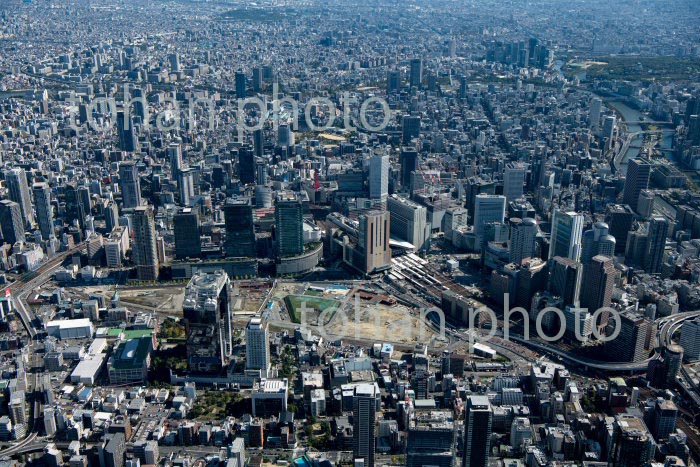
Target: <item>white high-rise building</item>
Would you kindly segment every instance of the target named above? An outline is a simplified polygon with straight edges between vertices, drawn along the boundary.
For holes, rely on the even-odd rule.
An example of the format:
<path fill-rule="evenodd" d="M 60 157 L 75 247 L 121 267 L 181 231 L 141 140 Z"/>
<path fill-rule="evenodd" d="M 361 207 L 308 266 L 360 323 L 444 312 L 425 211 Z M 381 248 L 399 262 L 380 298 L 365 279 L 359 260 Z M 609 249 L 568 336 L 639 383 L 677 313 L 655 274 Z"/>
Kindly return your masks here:
<path fill-rule="evenodd" d="M 506 198 L 507 202 L 515 200 L 523 196 L 524 183 L 527 170 L 527 166 L 523 163 L 515 162 L 511 162 L 506 165 L 503 178 L 503 193 Z"/>
<path fill-rule="evenodd" d="M 387 207 L 390 213 L 390 233 L 414 245 L 417 250 L 422 250 L 428 247 L 430 237 L 431 225 L 427 220 L 427 211 L 426 207 L 404 198 L 394 195 L 388 199 Z"/>
<path fill-rule="evenodd" d="M 265 378 L 270 367 L 270 348 L 268 327 L 267 323 L 263 323 L 261 319 L 257 318 L 252 318 L 246 326 L 246 369 L 252 369 L 264 371 Z"/>
<path fill-rule="evenodd" d="M 551 238 L 550 242 L 549 255 L 550 260 L 556 256 L 566 257 L 576 261 L 580 260 L 582 246 L 581 245 L 584 220 L 584 216 L 573 212 L 566 212 L 555 209 L 552 221 Z"/>
<path fill-rule="evenodd" d="M 695 361 L 700 359 L 700 319 L 695 319 L 693 320 L 687 321 L 681 326 L 680 344 L 683 349 L 683 354 L 686 359 L 690 361 Z"/>
<path fill-rule="evenodd" d="M 369 195 L 371 199 L 380 199 L 384 202 L 388 196 L 389 176 L 389 167 L 390 163 L 388 155 L 375 155 L 370 158 L 369 175 Z"/>
<path fill-rule="evenodd" d="M 531 218 L 526 218 L 522 219 L 516 218 L 510 218 L 511 232 L 511 237 L 509 247 L 509 261 L 518 264 L 524 259 L 533 257 L 535 253 L 535 239 L 539 231 L 536 220 Z"/>

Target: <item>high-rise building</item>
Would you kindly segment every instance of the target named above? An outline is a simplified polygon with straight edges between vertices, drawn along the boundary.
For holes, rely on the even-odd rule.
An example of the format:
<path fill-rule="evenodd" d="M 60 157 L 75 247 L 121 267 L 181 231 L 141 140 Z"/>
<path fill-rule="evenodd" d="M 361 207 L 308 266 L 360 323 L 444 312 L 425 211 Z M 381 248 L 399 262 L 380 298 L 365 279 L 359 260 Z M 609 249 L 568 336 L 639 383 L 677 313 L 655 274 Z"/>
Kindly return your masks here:
<path fill-rule="evenodd" d="M 431 227 L 427 220 L 427 211 L 426 207 L 404 198 L 394 195 L 388 199 L 387 208 L 391 215 L 390 232 L 400 238 L 414 245 L 416 250 L 423 250 L 429 245 Z"/>
<path fill-rule="evenodd" d="M 25 241 L 25 231 L 19 203 L 9 200 L 0 200 L 0 228 L 2 232 L 3 241 L 10 244 L 13 244 L 19 241 Z"/>
<path fill-rule="evenodd" d="M 378 387 L 374 384 L 360 384 L 355 387 L 353 397 L 353 459 L 361 460 L 363 467 L 374 467 L 375 455 L 375 442 L 376 433 L 375 429 L 377 405 Z"/>
<path fill-rule="evenodd" d="M 535 219 L 527 217 L 523 219 L 517 218 L 511 218 L 510 223 L 511 237 L 509 247 L 509 261 L 519 265 L 523 260 L 534 256 L 536 244 L 535 240 L 538 234 L 539 230 Z"/>
<path fill-rule="evenodd" d="M 254 154 L 256 158 L 262 158 L 264 149 L 264 132 L 262 128 L 260 128 L 253 131 L 253 142 Z"/>
<path fill-rule="evenodd" d="M 452 454 L 455 450 L 455 423 L 451 411 L 445 410 L 425 410 L 417 408 L 411 412 L 407 436 L 406 467 L 421 467 L 425 466 L 446 467 L 454 467 L 456 457 Z"/>
<path fill-rule="evenodd" d="M 503 179 L 503 192 L 507 202 L 515 200 L 523 196 L 523 192 L 527 168 L 525 164 L 517 162 L 510 162 L 505 167 Z"/>
<path fill-rule="evenodd" d="M 506 200 L 505 196 L 484 194 L 478 194 L 475 198 L 473 222 L 474 232 L 477 237 L 478 244 L 481 245 L 481 238 L 485 231 L 485 225 L 495 222 L 503 223 L 505 216 Z"/>
<path fill-rule="evenodd" d="M 564 306 L 576 304 L 579 300 L 583 266 L 581 264 L 567 257 L 555 256 L 549 260 L 549 270 L 548 289 L 554 296 L 558 296 L 562 298 Z"/>
<path fill-rule="evenodd" d="M 547 263 L 539 258 L 530 258 L 522 261 L 521 268 L 519 272 L 516 291 L 516 303 L 520 306 L 527 309 L 530 307 L 533 295 L 537 292 L 545 289 L 547 282 Z"/>
<path fill-rule="evenodd" d="M 36 217 L 43 240 L 48 240 L 55 237 L 54 228 L 53 208 L 51 204 L 51 191 L 49 185 L 44 182 L 33 184 L 33 191 L 36 208 Z"/>
<path fill-rule="evenodd" d="M 603 255 L 613 257 L 615 253 L 616 240 L 613 236 L 609 234 L 609 229 L 608 224 L 601 222 L 596 222 L 591 229 L 587 230 L 583 233 L 581 260 L 582 264 L 587 265 L 594 256 L 599 255 Z"/>
<path fill-rule="evenodd" d="M 646 318 L 635 313 L 620 313 L 620 333 L 614 340 L 607 342 L 608 355 L 611 355 L 614 361 L 636 362 L 646 359 L 652 345 L 654 327 L 652 322 Z"/>
<path fill-rule="evenodd" d="M 176 143 L 171 143 L 168 147 L 167 151 L 168 153 L 168 159 L 170 163 L 171 171 L 173 178 L 177 177 L 181 168 L 183 167 L 182 148 L 180 144 Z"/>
<path fill-rule="evenodd" d="M 390 70 L 387 74 L 387 94 L 395 93 L 399 91 L 401 87 L 401 74 L 399 70 Z"/>
<path fill-rule="evenodd" d="M 581 240 L 584 218 L 583 216 L 574 212 L 567 212 L 555 210 L 552 220 L 552 226 L 549 253 L 549 259 L 558 256 L 567 257 L 575 261 L 579 261 L 581 252 Z"/>
<path fill-rule="evenodd" d="M 277 256 L 282 257 L 293 256 L 301 254 L 304 250 L 303 237 L 303 206 L 300 200 L 292 193 L 280 193 L 277 199 L 275 209 L 275 232 L 276 236 Z"/>
<path fill-rule="evenodd" d="M 193 173 L 191 169 L 186 167 L 179 170 L 178 181 L 178 185 L 180 201 L 180 204 L 184 206 L 190 206 L 193 197 L 195 193 L 194 186 L 194 178 Z"/>
<path fill-rule="evenodd" d="M 222 269 L 212 273 L 197 273 L 192 277 L 185 290 L 185 297 L 183 303 L 183 314 L 186 321 L 186 340 L 188 367 L 189 371 L 196 373 L 215 374 L 219 372 L 226 363 L 232 349 L 232 329 L 230 303 L 230 281 L 228 276 Z"/>
<path fill-rule="evenodd" d="M 656 216 L 652 218 L 649 223 L 647 233 L 646 252 L 643 263 L 645 271 L 652 274 L 661 272 L 661 268 L 665 251 L 666 239 L 669 229 L 669 222 L 663 217 Z"/>
<path fill-rule="evenodd" d="M 223 208 L 225 220 L 226 239 L 224 245 L 224 250 L 227 257 L 246 257 L 253 258 L 257 256 L 255 231 L 254 226 L 253 208 L 248 198 L 243 198 L 239 199 L 228 199 Z"/>
<path fill-rule="evenodd" d="M 489 401 L 486 396 L 477 396 L 473 395 L 467 397 L 464 432 L 465 433 L 463 459 L 462 463 L 463 467 L 487 467 L 489 463 L 490 442 L 492 427 L 492 409 Z"/>
<path fill-rule="evenodd" d="M 258 318 L 253 318 L 248 323 L 246 327 L 246 368 L 251 369 L 260 370 L 264 373 L 263 377 L 267 377 L 267 373 L 270 368 L 270 347 L 268 325 L 267 323 Z"/>
<path fill-rule="evenodd" d="M 609 225 L 610 233 L 616 240 L 615 251 L 616 254 L 624 253 L 626 248 L 628 233 L 632 230 L 632 226 L 635 219 L 635 215 L 630 206 L 626 205 L 612 205 L 608 207 L 606 215 L 606 221 Z"/>
<path fill-rule="evenodd" d="M 199 219 L 198 212 L 191 208 L 182 208 L 173 218 L 176 258 L 194 258 L 201 255 L 201 246 L 199 226 Z"/>
<path fill-rule="evenodd" d="M 645 414 L 645 421 L 649 420 L 647 424 L 651 432 L 657 442 L 664 440 L 668 440 L 669 436 L 676 431 L 676 421 L 678 413 L 678 407 L 670 400 L 666 400 L 662 398 L 658 398 L 655 402 L 653 407 L 649 408 L 648 413 Z"/>
<path fill-rule="evenodd" d="M 118 208 L 117 203 L 113 201 L 109 201 L 105 207 L 104 212 L 105 219 L 106 229 L 108 233 L 112 232 L 119 224 L 119 212 Z"/>
<path fill-rule="evenodd" d="M 402 147 L 399 158 L 400 164 L 400 181 L 403 188 L 410 188 L 411 176 L 412 173 L 418 170 L 418 154 L 415 148 L 407 147 Z"/>
<path fill-rule="evenodd" d="M 413 138 L 418 138 L 420 135 L 421 124 L 421 120 L 419 116 L 406 115 L 402 117 L 402 142 L 406 144 L 410 143 Z"/>
<path fill-rule="evenodd" d="M 685 358 L 689 361 L 697 361 L 700 357 L 700 318 L 694 318 L 696 319 L 686 321 L 682 324 L 680 338 L 680 345 L 683 349 Z"/>
<path fill-rule="evenodd" d="M 119 184 L 122 195 L 122 206 L 126 209 L 136 208 L 142 204 L 140 183 L 140 179 L 136 163 L 132 161 L 127 161 L 119 164 Z"/>
<path fill-rule="evenodd" d="M 614 438 L 616 441 L 612 457 L 615 465 L 619 467 L 644 467 L 653 461 L 656 447 L 653 439 L 642 419 L 630 414 L 620 414 L 615 417 L 614 430 Z"/>
<path fill-rule="evenodd" d="M 391 250 L 389 246 L 390 214 L 385 211 L 369 211 L 359 216 L 358 240 L 356 245 L 349 244 L 344 251 L 344 261 L 364 274 L 373 274 L 391 268 Z"/>
<path fill-rule="evenodd" d="M 15 168 L 5 172 L 5 181 L 8 191 L 8 195 L 9 199 L 19 204 L 21 215 L 25 228 L 31 226 L 34 222 L 34 211 L 32 208 L 30 192 L 25 171 L 20 168 Z"/>
<path fill-rule="evenodd" d="M 598 255 L 592 258 L 585 270 L 581 299 L 581 306 L 588 309 L 589 313 L 593 313 L 602 308 L 608 308 L 611 304 L 614 285 L 616 276 L 616 272 L 613 259 L 610 256 Z M 609 316 L 609 312 L 601 312 L 598 322 L 594 324 L 601 330 L 607 326 Z"/>
<path fill-rule="evenodd" d="M 647 189 L 649 185 L 652 164 L 649 160 L 642 158 L 636 158 L 628 161 L 623 194 L 623 202 L 629 205 L 633 210 L 637 211 L 638 207 L 638 202 L 641 191 Z"/>
<path fill-rule="evenodd" d="M 241 184 L 250 184 L 255 183 L 255 154 L 249 147 L 242 147 L 238 149 L 238 173 Z"/>
<path fill-rule="evenodd" d="M 126 444 L 125 435 L 123 432 L 116 432 L 114 433 L 109 433 L 105 436 L 104 445 L 103 444 L 100 450 L 102 451 L 99 457 L 103 459 L 105 467 L 124 467 L 125 463 Z"/>
<path fill-rule="evenodd" d="M 252 83 L 253 91 L 257 93 L 262 91 L 264 85 L 263 72 L 262 67 L 255 67 L 252 71 Z"/>
<path fill-rule="evenodd" d="M 419 58 L 415 58 L 410 61 L 409 82 L 409 86 L 413 88 L 420 88 L 422 80 L 423 68 L 422 60 Z"/>
<path fill-rule="evenodd" d="M 137 142 L 133 120 L 130 113 L 123 111 L 118 111 L 117 114 L 116 121 L 118 140 L 118 146 L 120 150 L 127 152 L 134 152 L 137 148 Z"/>
<path fill-rule="evenodd" d="M 239 70 L 235 74 L 235 91 L 237 99 L 244 99 L 246 96 L 246 74 Z"/>
<path fill-rule="evenodd" d="M 612 146 L 614 135 L 615 128 L 616 124 L 616 119 L 614 115 L 609 115 L 604 118 L 603 122 L 602 135 L 601 135 L 604 141 L 604 148 L 606 152 L 610 150 Z"/>
<path fill-rule="evenodd" d="M 159 273 L 159 265 L 157 249 L 157 236 L 153 216 L 152 208 L 147 206 L 138 206 L 134 211 L 132 223 L 134 234 L 134 242 L 132 248 L 132 258 L 137 268 L 137 276 L 139 280 L 153 281 L 158 279 Z"/>
<path fill-rule="evenodd" d="M 389 156 L 376 154 L 370 158 L 369 169 L 369 193 L 370 199 L 378 199 L 383 201 L 387 200 L 389 188 L 389 167 L 390 163 Z"/>
<path fill-rule="evenodd" d="M 446 210 L 443 219 L 443 224 L 442 229 L 444 233 L 444 237 L 450 241 L 452 241 L 452 235 L 454 231 L 461 227 L 468 225 L 468 211 L 459 205 L 458 207 L 451 207 Z"/>
<path fill-rule="evenodd" d="M 600 120 L 602 109 L 603 104 L 601 98 L 592 98 L 590 102 L 589 119 L 591 128 L 598 128 L 599 124 L 600 124 Z"/>

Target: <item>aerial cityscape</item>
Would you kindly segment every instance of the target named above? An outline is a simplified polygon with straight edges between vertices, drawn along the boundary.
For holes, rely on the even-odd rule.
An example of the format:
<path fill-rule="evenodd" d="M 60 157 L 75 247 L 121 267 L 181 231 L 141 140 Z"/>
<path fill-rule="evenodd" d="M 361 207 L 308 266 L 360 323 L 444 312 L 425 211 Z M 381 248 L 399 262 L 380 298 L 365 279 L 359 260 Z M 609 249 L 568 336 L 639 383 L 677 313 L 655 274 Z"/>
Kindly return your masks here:
<path fill-rule="evenodd" d="M 258 0 L 0 0 L 0 467 L 696 467 L 700 459 L 700 5 L 696 0 Z"/>

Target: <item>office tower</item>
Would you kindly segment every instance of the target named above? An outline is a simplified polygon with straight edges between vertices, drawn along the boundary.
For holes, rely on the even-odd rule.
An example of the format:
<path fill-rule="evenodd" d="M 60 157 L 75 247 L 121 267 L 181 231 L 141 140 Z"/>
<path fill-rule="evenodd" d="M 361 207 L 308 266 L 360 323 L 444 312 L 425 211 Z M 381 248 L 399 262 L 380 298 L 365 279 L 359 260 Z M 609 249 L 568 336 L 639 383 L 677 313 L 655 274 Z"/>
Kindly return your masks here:
<path fill-rule="evenodd" d="M 194 258 L 201 255 L 201 246 L 199 226 L 199 217 L 197 211 L 190 208 L 181 208 L 173 218 L 175 249 L 177 259 L 186 258 Z"/>
<path fill-rule="evenodd" d="M 609 229 L 608 224 L 601 222 L 596 222 L 591 229 L 587 230 L 583 233 L 582 242 L 581 263 L 587 265 L 594 256 L 599 255 L 603 255 L 613 257 L 615 254 L 616 238 L 609 234 Z"/>
<path fill-rule="evenodd" d="M 646 159 L 640 158 L 636 158 L 628 161 L 627 170 L 624 187 L 623 198 L 623 202 L 631 207 L 635 211 L 637 211 L 640 192 L 648 188 L 649 184 L 652 163 Z"/>
<path fill-rule="evenodd" d="M 246 96 L 246 76 L 241 70 L 235 72 L 235 91 L 237 99 L 244 99 Z"/>
<path fill-rule="evenodd" d="M 131 114 L 122 110 L 117 112 L 116 125 L 117 125 L 118 145 L 119 149 L 126 152 L 132 152 L 137 150 L 137 143 L 133 121 Z"/>
<path fill-rule="evenodd" d="M 552 228 L 550 240 L 549 259 L 558 256 L 567 257 L 575 261 L 579 261 L 581 252 L 581 240 L 584 218 L 583 216 L 574 212 L 567 212 L 555 210 L 552 220 Z"/>
<path fill-rule="evenodd" d="M 590 102 L 589 120 L 591 128 L 596 128 L 599 126 L 602 109 L 602 100 L 599 98 L 593 98 Z"/>
<path fill-rule="evenodd" d="M 5 172 L 5 181 L 8 191 L 8 195 L 9 199 L 19 204 L 22 219 L 25 227 L 31 226 L 34 222 L 34 211 L 32 207 L 30 192 L 25 171 L 20 168 L 15 168 Z"/>
<path fill-rule="evenodd" d="M 264 142 L 264 133 L 262 129 L 257 129 L 253 131 L 253 136 L 254 156 L 257 158 L 263 158 Z"/>
<path fill-rule="evenodd" d="M 674 344 L 670 344 L 664 348 L 663 354 L 664 368 L 664 372 L 663 379 L 665 384 L 664 388 L 675 388 L 677 384 L 677 377 L 679 372 L 682 367 L 683 357 L 683 349 L 680 345 Z"/>
<path fill-rule="evenodd" d="M 275 228 L 277 251 L 278 257 L 285 257 L 299 255 L 304 251 L 303 238 L 303 206 L 300 200 L 292 193 L 280 193 L 277 199 L 275 209 Z"/>
<path fill-rule="evenodd" d="M 78 202 L 82 211 L 83 220 L 87 216 L 91 215 L 92 211 L 92 201 L 89 187 L 84 185 L 77 188 L 77 192 Z"/>
<path fill-rule="evenodd" d="M 266 185 L 268 181 L 267 172 L 267 165 L 264 163 L 256 163 L 256 189 L 258 185 L 259 186 Z"/>
<path fill-rule="evenodd" d="M 391 216 L 390 229 L 390 233 L 412 244 L 416 250 L 423 250 L 429 245 L 431 227 L 427 220 L 427 208 L 407 199 L 394 195 L 388 198 L 387 208 Z"/>
<path fill-rule="evenodd" d="M 492 428 L 492 409 L 489 401 L 486 396 L 467 396 L 465 415 L 465 419 L 464 434 L 465 432 L 463 459 L 462 463 L 463 467 L 487 467 L 489 464 L 490 441 Z"/>
<path fill-rule="evenodd" d="M 253 208 L 248 198 L 240 199 L 228 199 L 223 208 L 225 221 L 226 239 L 224 245 L 224 252 L 227 257 L 244 257 L 255 258 L 257 255 L 254 225 Z"/>
<path fill-rule="evenodd" d="M 190 168 L 186 167 L 181 169 L 178 176 L 178 185 L 180 201 L 180 204 L 184 206 L 190 206 L 193 197 L 195 193 L 194 184 L 194 179 L 193 172 Z"/>
<path fill-rule="evenodd" d="M 119 224 L 119 213 L 117 203 L 113 201 L 109 201 L 105 207 L 104 212 L 105 219 L 106 229 L 108 233 L 112 232 Z"/>
<path fill-rule="evenodd" d="M 258 93 L 262 91 L 264 83 L 263 82 L 263 71 L 261 67 L 255 67 L 252 71 L 252 87 L 254 92 Z"/>
<path fill-rule="evenodd" d="M 410 64 L 409 85 L 412 88 L 419 88 L 421 87 L 423 68 L 422 60 L 418 58 L 410 60 Z"/>
<path fill-rule="evenodd" d="M 460 206 L 455 207 L 451 207 L 446 210 L 443 219 L 443 224 L 442 229 L 444 233 L 444 237 L 450 241 L 452 241 L 452 235 L 454 231 L 461 227 L 468 225 L 468 213 L 466 209 Z"/>
<path fill-rule="evenodd" d="M 523 163 L 512 162 L 507 164 L 504 171 L 503 184 L 503 192 L 507 202 L 515 200 L 523 196 L 523 189 L 527 170 L 527 166 Z"/>
<path fill-rule="evenodd" d="M 611 459 L 616 467 L 644 467 L 654 460 L 654 455 L 656 447 L 653 439 L 642 419 L 633 415 L 627 414 L 621 414 L 614 417 L 616 418 L 613 429 L 616 442 Z"/>
<path fill-rule="evenodd" d="M 477 194 L 475 198 L 473 219 L 474 233 L 478 236 L 482 235 L 486 224 L 496 222 L 503 223 L 505 217 L 506 197 L 499 195 Z"/>
<path fill-rule="evenodd" d="M 653 213 L 656 196 L 653 190 L 641 190 L 639 196 L 637 203 L 637 212 L 642 218 L 647 219 L 651 217 Z"/>
<path fill-rule="evenodd" d="M 121 432 L 114 433 L 109 433 L 105 435 L 105 442 L 104 447 L 100 449 L 102 451 L 100 458 L 104 459 L 104 467 L 123 467 L 124 465 L 126 449 L 126 445 L 125 434 Z"/>
<path fill-rule="evenodd" d="M 700 142 L 700 115 L 695 114 L 689 117 L 688 123 L 688 127 L 687 138 L 691 144 L 696 145 Z"/>
<path fill-rule="evenodd" d="M 54 230 L 53 208 L 51 204 L 51 191 L 49 185 L 46 183 L 42 182 L 33 184 L 33 190 L 36 209 L 36 219 L 43 239 L 48 240 L 55 237 Z"/>
<path fill-rule="evenodd" d="M 700 318 L 695 318 L 695 319 L 687 321 L 682 324 L 680 338 L 680 345 L 683 349 L 685 358 L 689 361 L 697 361 L 700 357 Z"/>
<path fill-rule="evenodd" d="M 177 53 L 173 53 L 168 55 L 168 59 L 170 67 L 170 71 L 173 72 L 180 72 L 181 68 L 179 56 Z"/>
<path fill-rule="evenodd" d="M 547 263 L 539 258 L 530 258 L 523 261 L 518 276 L 516 292 L 516 304 L 527 309 L 531 306 L 532 298 L 536 292 L 544 290 L 547 283 Z"/>
<path fill-rule="evenodd" d="M 168 159 L 170 163 L 172 178 L 175 180 L 183 166 L 182 149 L 180 144 L 176 143 L 171 143 L 168 147 L 167 151 L 168 155 Z"/>
<path fill-rule="evenodd" d="M 511 218 L 510 223 L 511 237 L 509 247 L 509 261 L 519 265 L 524 259 L 535 256 L 535 239 L 539 231 L 536 220 L 531 218 Z"/>
<path fill-rule="evenodd" d="M 391 268 L 391 250 L 389 246 L 390 218 L 390 214 L 385 211 L 369 211 L 359 216 L 359 222 L 357 246 L 348 250 L 346 254 L 352 256 L 345 260 L 364 274 L 373 274 Z"/>
<path fill-rule="evenodd" d="M 633 362 L 638 362 L 647 358 L 653 338 L 653 323 L 646 318 L 636 313 L 627 312 L 620 314 L 620 333 L 614 340 L 607 342 L 608 353 L 613 361 Z"/>
<path fill-rule="evenodd" d="M 69 225 L 73 225 L 76 220 L 80 226 L 83 224 L 85 215 L 81 204 L 78 198 L 78 191 L 77 186 L 73 183 L 67 183 L 63 188 L 65 203 L 65 220 Z"/>
<path fill-rule="evenodd" d="M 364 467 L 374 467 L 375 451 L 375 429 L 378 391 L 376 384 L 360 384 L 355 386 L 353 398 L 353 459 L 357 460 L 361 460 Z"/>
<path fill-rule="evenodd" d="M 277 142 L 278 146 L 283 147 L 289 147 L 292 143 L 292 132 L 288 124 L 280 124 L 278 128 L 277 135 Z"/>
<path fill-rule="evenodd" d="M 581 299 L 581 306 L 588 309 L 591 314 L 604 307 L 610 307 L 615 280 L 617 274 L 615 268 L 613 260 L 610 256 L 598 255 L 592 258 L 585 271 Z M 600 314 L 596 325 L 600 330 L 604 329 L 607 325 L 609 317 L 609 313 L 607 311 Z"/>
<path fill-rule="evenodd" d="M 445 410 L 426 410 L 416 409 L 411 412 L 407 436 L 406 467 L 422 467 L 428 465 L 438 467 L 453 467 L 455 463 L 454 454 L 455 422 L 451 411 Z"/>
<path fill-rule="evenodd" d="M 651 432 L 657 442 L 668 439 L 670 435 L 676 431 L 676 421 L 678 413 L 678 408 L 672 401 L 658 398 L 653 407 L 648 408 L 645 414 L 645 421 L 648 421 L 647 425 Z"/>
<path fill-rule="evenodd" d="M 513 421 L 510 432 L 510 444 L 516 453 L 522 453 L 526 444 L 530 444 L 534 436 L 530 420 L 526 417 L 516 417 Z"/>
<path fill-rule="evenodd" d="M 270 347 L 268 325 L 267 323 L 258 318 L 253 318 L 248 323 L 246 327 L 246 368 L 249 369 L 261 370 L 263 373 L 263 377 L 267 377 L 267 373 L 270 368 Z"/>
<path fill-rule="evenodd" d="M 421 120 L 419 116 L 414 116 L 406 115 L 402 117 L 402 141 L 404 145 L 410 143 L 413 138 L 418 138 L 420 135 L 421 124 Z"/>
<path fill-rule="evenodd" d="M 610 150 L 612 146 L 612 142 L 614 137 L 614 133 L 616 122 L 615 116 L 606 116 L 603 121 L 602 136 L 604 140 L 604 148 L 606 152 Z"/>
<path fill-rule="evenodd" d="M 134 236 L 134 242 L 132 248 L 132 258 L 137 267 L 137 276 L 139 280 L 154 281 L 158 279 L 159 273 L 159 264 L 157 250 L 157 239 L 152 208 L 148 206 L 138 206 L 134 211 L 132 221 Z"/>
<path fill-rule="evenodd" d="M 581 282 L 583 272 L 583 268 L 581 264 L 567 257 L 556 256 L 549 260 L 549 269 L 548 290 L 555 296 L 562 297 L 563 306 L 572 305 L 578 302 L 580 294 Z"/>
<path fill-rule="evenodd" d="M 212 273 L 196 273 L 191 279 L 186 287 L 183 305 L 183 315 L 186 321 L 186 339 L 188 370 L 195 373 L 214 374 L 219 372 L 225 364 L 232 350 L 232 329 L 229 292 L 230 282 L 228 275 L 222 270 L 218 270 Z"/>
<path fill-rule="evenodd" d="M 395 93 L 400 91 L 401 85 L 401 75 L 399 70 L 390 70 L 387 74 L 387 94 Z"/>
<path fill-rule="evenodd" d="M 0 229 L 1 227 L 3 241 L 10 244 L 13 244 L 19 241 L 25 242 L 25 231 L 19 203 L 9 200 L 0 200 Z"/>
<path fill-rule="evenodd" d="M 119 184 L 122 195 L 122 202 L 123 208 L 127 209 L 136 208 L 142 204 L 140 183 L 140 179 L 136 163 L 132 161 L 128 161 L 119 163 Z"/>
<path fill-rule="evenodd" d="M 241 147 L 238 151 L 238 173 L 241 184 L 251 184 L 255 182 L 255 156 L 253 151 L 246 147 Z"/>
<path fill-rule="evenodd" d="M 628 233 L 632 230 L 632 226 L 635 219 L 635 215 L 630 206 L 624 205 L 613 205 L 608 207 L 606 219 L 610 229 L 610 234 L 616 239 L 615 252 L 617 254 L 623 254 L 626 248 Z"/>
<path fill-rule="evenodd" d="M 415 148 L 407 147 L 402 147 L 399 158 L 400 164 L 400 180 L 402 187 L 409 188 L 411 180 L 411 173 L 418 170 L 418 154 Z"/>
<path fill-rule="evenodd" d="M 369 171 L 369 193 L 370 199 L 377 199 L 385 201 L 388 196 L 389 174 L 389 156 L 376 154 L 370 158 Z"/>
<path fill-rule="evenodd" d="M 651 274 L 659 273 L 663 262 L 666 240 L 669 229 L 669 222 L 663 217 L 653 217 L 648 225 L 647 248 L 643 263 L 645 271 Z"/>

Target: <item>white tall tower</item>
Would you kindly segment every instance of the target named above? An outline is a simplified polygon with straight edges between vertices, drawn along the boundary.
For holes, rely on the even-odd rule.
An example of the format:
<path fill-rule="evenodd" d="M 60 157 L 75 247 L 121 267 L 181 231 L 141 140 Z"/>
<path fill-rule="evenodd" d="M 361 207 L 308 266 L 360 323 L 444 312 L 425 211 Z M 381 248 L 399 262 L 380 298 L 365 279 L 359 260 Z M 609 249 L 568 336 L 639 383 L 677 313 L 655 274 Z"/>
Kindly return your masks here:
<path fill-rule="evenodd" d="M 552 221 L 552 225 L 549 255 L 550 260 L 556 256 L 566 257 L 576 261 L 580 261 L 582 245 L 581 244 L 584 221 L 584 216 L 574 212 L 567 212 L 555 210 Z"/>
<path fill-rule="evenodd" d="M 268 328 L 267 323 L 263 323 L 261 319 L 257 318 L 252 318 L 246 326 L 246 368 L 264 371 L 263 377 L 267 377 L 267 373 L 270 367 L 270 348 Z"/>

